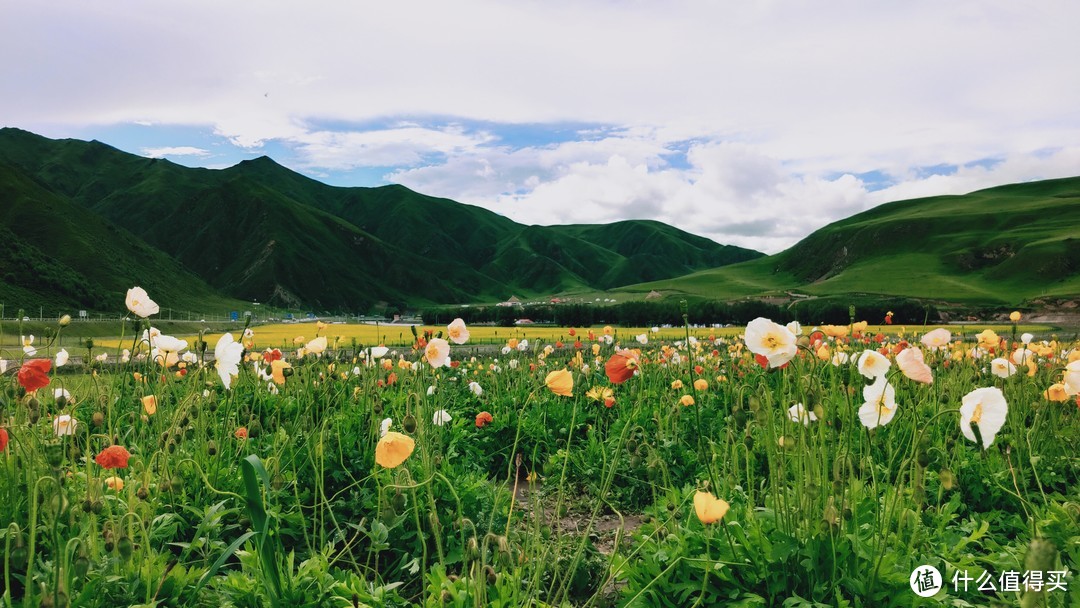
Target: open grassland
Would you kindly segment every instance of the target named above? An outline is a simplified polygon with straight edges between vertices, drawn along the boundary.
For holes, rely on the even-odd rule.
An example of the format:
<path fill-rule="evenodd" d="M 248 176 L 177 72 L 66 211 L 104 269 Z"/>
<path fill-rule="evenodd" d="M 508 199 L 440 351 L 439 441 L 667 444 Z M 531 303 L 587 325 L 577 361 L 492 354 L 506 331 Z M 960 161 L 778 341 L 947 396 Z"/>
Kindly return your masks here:
<path fill-rule="evenodd" d="M 295 348 L 321 335 L 341 349 L 363 348 L 383 345 L 396 348 L 411 347 L 415 342 L 411 326 L 395 324 L 380 325 L 351 323 L 329 324 L 320 329 L 315 322 L 283 323 L 252 326 L 255 348 Z M 572 346 L 577 339 L 589 344 L 589 335 L 604 336 L 604 327 L 577 328 L 546 326 L 497 327 L 489 326 L 472 326 L 469 347 L 502 346 L 511 340 L 539 342 L 543 344 Z M 116 334 L 117 330 L 101 323 L 96 331 L 101 332 L 85 336 L 69 336 L 64 331 L 55 343 L 49 344 L 50 334 L 36 334 L 35 340 L 40 356 L 51 356 L 62 347 L 76 357 L 86 354 L 85 341 L 88 336 L 94 341 L 92 355 L 115 354 L 122 349 L 136 346 L 134 333 L 121 340 Z M 961 336 L 971 336 L 988 328 L 1007 335 L 1015 328 L 1011 324 L 973 323 L 969 325 L 930 325 L 926 326 L 870 325 L 867 331 L 874 335 L 881 333 L 895 338 L 940 327 L 947 328 Z M 643 336 L 646 342 L 673 341 L 685 338 L 686 328 L 658 327 L 655 333 L 652 327 L 617 327 L 610 327 L 614 341 L 627 347 L 643 347 L 638 338 Z M 720 337 L 736 337 L 743 332 L 744 326 L 729 327 L 690 327 L 689 335 L 705 342 Z M 166 323 L 159 330 L 194 344 L 201 334 L 190 323 Z M 213 345 L 225 333 L 232 333 L 238 340 L 244 331 L 244 324 L 219 324 L 202 332 L 202 339 Z M 19 359 L 22 355 L 19 334 L 6 334 L 0 344 L 5 349 L 4 358 Z M 1049 338 L 1058 328 L 1043 324 L 1017 324 L 1015 329 L 1018 334 L 1030 333 Z M 446 326 L 416 325 L 417 335 L 447 333 Z"/>
<path fill-rule="evenodd" d="M 412 333 L 393 326 L 328 325 L 326 347 L 311 342 L 319 329 L 314 323 L 254 327 L 257 350 L 304 334 L 305 353 L 289 348 L 277 362 L 214 334 L 204 336 L 220 360 L 204 366 L 197 355 L 95 362 L 72 373 L 48 359 L 6 360 L 0 397 L 0 542 L 4 546 L 0 603 L 16 606 L 613 606 L 942 606 L 1002 604 L 1065 607 L 1080 600 L 1079 462 L 1073 445 L 1080 432 L 1080 353 L 1073 342 L 1034 338 L 1025 346 L 1011 338 L 1036 326 L 954 327 L 952 333 L 897 327 L 835 328 L 802 337 L 760 318 L 749 325 L 725 329 L 647 328 L 601 328 L 470 328 L 470 338 L 452 349 L 437 338 L 377 361 L 341 342 L 392 343 L 395 331 L 411 343 Z M 1038 573 L 1047 582 L 1038 592 L 954 586 L 952 580 L 1000 579 L 1003 572 Z M 943 575 L 942 589 L 922 601 L 909 583 L 912 572 L 929 564 Z M 509 352 L 474 351 L 474 344 L 519 340 Z M 564 349 L 544 348 L 562 338 Z"/>

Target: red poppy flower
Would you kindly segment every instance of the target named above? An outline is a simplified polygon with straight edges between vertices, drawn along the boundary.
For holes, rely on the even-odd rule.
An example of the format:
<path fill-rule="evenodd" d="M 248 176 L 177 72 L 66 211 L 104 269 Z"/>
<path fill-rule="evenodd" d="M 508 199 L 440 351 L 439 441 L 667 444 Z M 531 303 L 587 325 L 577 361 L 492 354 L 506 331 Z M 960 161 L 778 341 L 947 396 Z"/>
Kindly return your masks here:
<path fill-rule="evenodd" d="M 605 365 L 605 371 L 608 377 L 609 381 L 615 384 L 620 384 L 630 379 L 634 375 L 634 371 L 640 367 L 640 358 L 638 354 L 631 350 L 620 350 L 611 356 Z"/>
<path fill-rule="evenodd" d="M 564 343 L 561 341 L 556 341 L 555 344 L 555 348 L 560 348 L 560 349 L 564 347 Z"/>
<path fill-rule="evenodd" d="M 246 427 L 239 427 L 234 433 L 235 437 L 242 440 L 248 438 L 248 431 Z"/>
<path fill-rule="evenodd" d="M 583 348 L 583 344 L 580 339 L 576 339 L 574 343 L 574 348 L 579 350 Z"/>
<path fill-rule="evenodd" d="M 393 372 L 388 375 L 386 382 L 387 386 L 389 386 L 395 384 L 398 378 L 397 374 Z"/>
<path fill-rule="evenodd" d="M 694 368 L 695 374 L 699 375 L 703 373 L 704 369 L 701 365 L 696 365 Z"/>
<path fill-rule="evenodd" d="M 17 378 L 19 383 L 26 391 L 31 392 L 49 385 L 50 380 L 47 373 L 51 370 L 52 359 L 35 359 L 26 362 L 21 366 L 17 374 Z"/>
<path fill-rule="evenodd" d="M 576 335 L 576 330 L 572 328 L 568 330 L 568 335 L 570 335 L 572 337 Z"/>
<path fill-rule="evenodd" d="M 453 361 L 453 359 L 450 363 L 451 368 L 455 368 L 460 367 L 461 364 L 460 361 Z"/>
<path fill-rule="evenodd" d="M 7 430 L 3 428 L 0 428 L 0 452 L 5 451 L 9 441 L 9 436 Z"/>
<path fill-rule="evenodd" d="M 266 349 L 263 354 L 263 359 L 267 364 L 271 364 L 274 360 L 281 360 L 283 356 L 281 351 L 278 349 Z"/>
<path fill-rule="evenodd" d="M 487 424 L 493 421 L 493 417 L 488 411 L 483 411 L 476 415 L 475 423 L 477 428 L 482 428 Z"/>
<path fill-rule="evenodd" d="M 616 402 L 614 397 L 609 397 L 605 398 L 604 403 L 605 407 L 610 408 L 614 406 Z"/>
<path fill-rule="evenodd" d="M 98 454 L 95 460 L 99 465 L 106 469 L 127 468 L 129 459 L 131 455 L 123 446 L 114 445 L 106 448 Z"/>

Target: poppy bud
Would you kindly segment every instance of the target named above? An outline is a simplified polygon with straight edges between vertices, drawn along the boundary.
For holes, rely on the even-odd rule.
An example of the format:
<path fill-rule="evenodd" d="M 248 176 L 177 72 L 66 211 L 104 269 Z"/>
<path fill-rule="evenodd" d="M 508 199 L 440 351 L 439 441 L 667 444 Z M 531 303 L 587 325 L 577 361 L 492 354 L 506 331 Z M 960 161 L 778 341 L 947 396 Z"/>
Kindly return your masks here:
<path fill-rule="evenodd" d="M 88 557 L 85 555 L 85 551 L 83 549 L 73 563 L 73 569 L 77 578 L 84 578 L 87 574 L 89 570 L 90 564 Z"/>
<path fill-rule="evenodd" d="M 207 444 L 207 451 L 208 455 L 213 456 L 217 454 L 218 448 L 216 442 L 210 439 Z"/>
<path fill-rule="evenodd" d="M 399 489 L 391 500 L 392 507 L 398 512 L 400 512 L 405 509 L 406 503 L 406 498 Z"/>
<path fill-rule="evenodd" d="M 411 414 L 409 414 L 404 417 L 402 424 L 404 429 L 407 433 L 411 433 L 415 432 L 417 424 L 416 418 Z"/>
<path fill-rule="evenodd" d="M 101 427 L 104 423 L 104 415 L 102 411 L 97 411 L 92 414 L 91 421 L 95 427 Z"/>
<path fill-rule="evenodd" d="M 146 500 L 148 496 L 148 489 L 144 486 L 137 489 L 136 496 L 141 500 Z"/>
<path fill-rule="evenodd" d="M 917 463 L 920 468 L 926 468 L 930 461 L 929 455 L 926 451 L 920 450 L 917 455 Z"/>
<path fill-rule="evenodd" d="M 50 466 L 55 467 L 59 467 L 63 458 L 62 446 L 58 443 L 50 444 L 46 447 L 46 459 Z"/>
<path fill-rule="evenodd" d="M 95 514 L 99 514 L 102 512 L 104 505 L 103 501 L 100 499 L 95 499 L 91 505 L 91 511 Z"/>
<path fill-rule="evenodd" d="M 955 478 L 951 470 L 946 468 L 941 470 L 938 477 L 942 488 L 945 490 L 952 490 L 955 484 Z"/>
<path fill-rule="evenodd" d="M 484 569 L 488 585 L 495 585 L 498 580 L 498 575 L 490 565 L 484 567 Z"/>
<path fill-rule="evenodd" d="M 912 493 L 912 497 L 915 502 L 920 505 L 925 502 L 926 498 L 926 494 L 925 487 L 920 485 L 915 487 Z"/>
<path fill-rule="evenodd" d="M 125 534 L 118 539 L 117 546 L 118 553 L 125 561 L 131 557 L 133 550 L 133 544 L 130 538 Z"/>
<path fill-rule="evenodd" d="M 836 526 L 839 522 L 839 513 L 835 506 L 830 502 L 826 507 L 823 514 L 823 519 L 826 524 L 830 526 Z"/>
<path fill-rule="evenodd" d="M 469 538 L 466 544 L 466 554 L 468 558 L 474 560 L 479 558 L 479 545 L 476 537 L 474 536 Z"/>

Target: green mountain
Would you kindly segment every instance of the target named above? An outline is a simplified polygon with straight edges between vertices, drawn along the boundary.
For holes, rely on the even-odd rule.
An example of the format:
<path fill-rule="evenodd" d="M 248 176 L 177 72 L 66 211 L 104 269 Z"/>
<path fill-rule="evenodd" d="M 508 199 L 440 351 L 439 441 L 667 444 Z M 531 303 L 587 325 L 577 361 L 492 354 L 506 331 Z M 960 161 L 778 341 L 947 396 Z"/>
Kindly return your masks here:
<path fill-rule="evenodd" d="M 970 303 L 1015 304 L 1035 298 L 1074 296 L 1080 291 L 1080 177 L 1005 185 L 960 196 L 941 196 L 888 203 L 823 227 L 782 253 L 746 262 L 675 278 L 621 288 L 630 295 L 656 289 L 668 294 L 707 298 L 731 298 L 755 295 L 784 295 L 786 291 L 811 296 L 873 294 Z"/>
<path fill-rule="evenodd" d="M 5 314 L 13 315 L 15 305 L 37 316 L 39 306 L 51 312 L 83 309 L 123 311 L 123 295 L 129 287 L 140 284 L 164 304 L 189 310 L 205 310 L 206 306 L 227 305 L 227 300 L 173 259 L 127 231 L 63 197 L 44 188 L 20 170 L 0 162 L 0 258 L 0 302 L 5 303 Z"/>
<path fill-rule="evenodd" d="M 759 252 L 718 244 L 656 222 L 630 221 L 598 226 L 525 226 L 481 208 L 419 194 L 399 185 L 374 188 L 335 188 L 297 174 L 264 157 L 223 170 L 191 169 L 167 161 L 130 155 L 96 141 L 52 140 L 16 129 L 0 129 L 0 163 L 19 176 L 0 201 L 23 200 L 32 192 L 79 210 L 69 218 L 93 217 L 91 225 L 120 233 L 180 264 L 189 274 L 174 274 L 177 286 L 196 276 L 187 292 L 203 295 L 210 288 L 230 298 L 287 306 L 331 310 L 365 311 L 381 301 L 401 305 L 501 299 L 512 293 L 529 297 L 576 289 L 608 289 L 619 285 L 672 277 L 707 268 L 761 257 Z M 78 285 L 99 297 L 116 282 L 104 282 L 103 275 L 115 276 L 105 269 L 92 269 L 89 258 L 71 259 L 69 271 L 84 278 Z M 2 224 L 13 233 L 48 218 L 34 218 L 32 205 L 28 214 L 10 215 Z M 101 237 L 77 233 L 85 221 L 71 221 L 72 238 L 100 242 Z M 34 283 L 19 283 L 20 289 L 35 291 Z M 38 294 L 52 295 L 54 287 L 41 287 Z"/>

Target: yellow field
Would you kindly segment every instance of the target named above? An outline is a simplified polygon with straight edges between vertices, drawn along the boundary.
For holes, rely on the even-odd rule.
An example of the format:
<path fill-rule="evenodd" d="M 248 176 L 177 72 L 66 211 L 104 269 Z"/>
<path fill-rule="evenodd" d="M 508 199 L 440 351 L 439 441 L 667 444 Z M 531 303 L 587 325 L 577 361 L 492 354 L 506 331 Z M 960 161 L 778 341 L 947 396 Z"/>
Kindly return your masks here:
<path fill-rule="evenodd" d="M 290 324 L 273 324 L 254 327 L 256 348 L 261 349 L 275 347 L 290 347 L 321 335 L 326 336 L 332 345 L 336 339 L 342 347 L 351 345 L 353 340 L 361 346 L 405 346 L 413 344 L 413 335 L 408 325 L 331 324 L 320 332 L 315 323 L 294 323 Z M 590 330 L 596 335 L 603 335 L 603 327 L 575 328 L 576 336 L 569 336 L 570 328 L 545 326 L 505 327 L 473 326 L 468 328 L 471 334 L 468 344 L 503 344 L 511 338 L 550 343 L 561 341 L 570 344 L 577 338 L 587 343 Z M 869 333 L 897 334 L 906 331 L 920 334 L 938 327 L 945 327 L 957 335 L 970 336 L 987 328 L 1006 336 L 1012 332 L 1012 326 L 1007 324 L 975 324 L 963 326 L 933 326 L 905 328 L 901 326 L 870 326 Z M 635 336 L 646 334 L 649 340 L 678 340 L 686 334 L 683 328 L 661 328 L 654 334 L 649 327 L 623 328 L 616 327 L 611 329 L 616 339 L 625 345 L 635 343 Z M 743 333 L 743 325 L 725 328 L 691 328 L 690 335 L 702 340 L 714 337 L 732 337 Z M 1023 325 L 1017 327 L 1017 332 L 1030 332 L 1042 335 L 1054 329 L 1045 325 Z M 114 350 L 120 345 L 117 339 L 97 339 L 95 351 Z M 428 330 L 446 333 L 445 326 L 417 326 L 418 333 Z M 204 336 L 211 349 L 222 333 L 211 333 Z M 192 344 L 197 335 L 177 335 Z M 122 347 L 130 347 L 130 340 L 126 340 Z M 804 333 L 808 333 L 810 328 L 805 326 Z"/>

